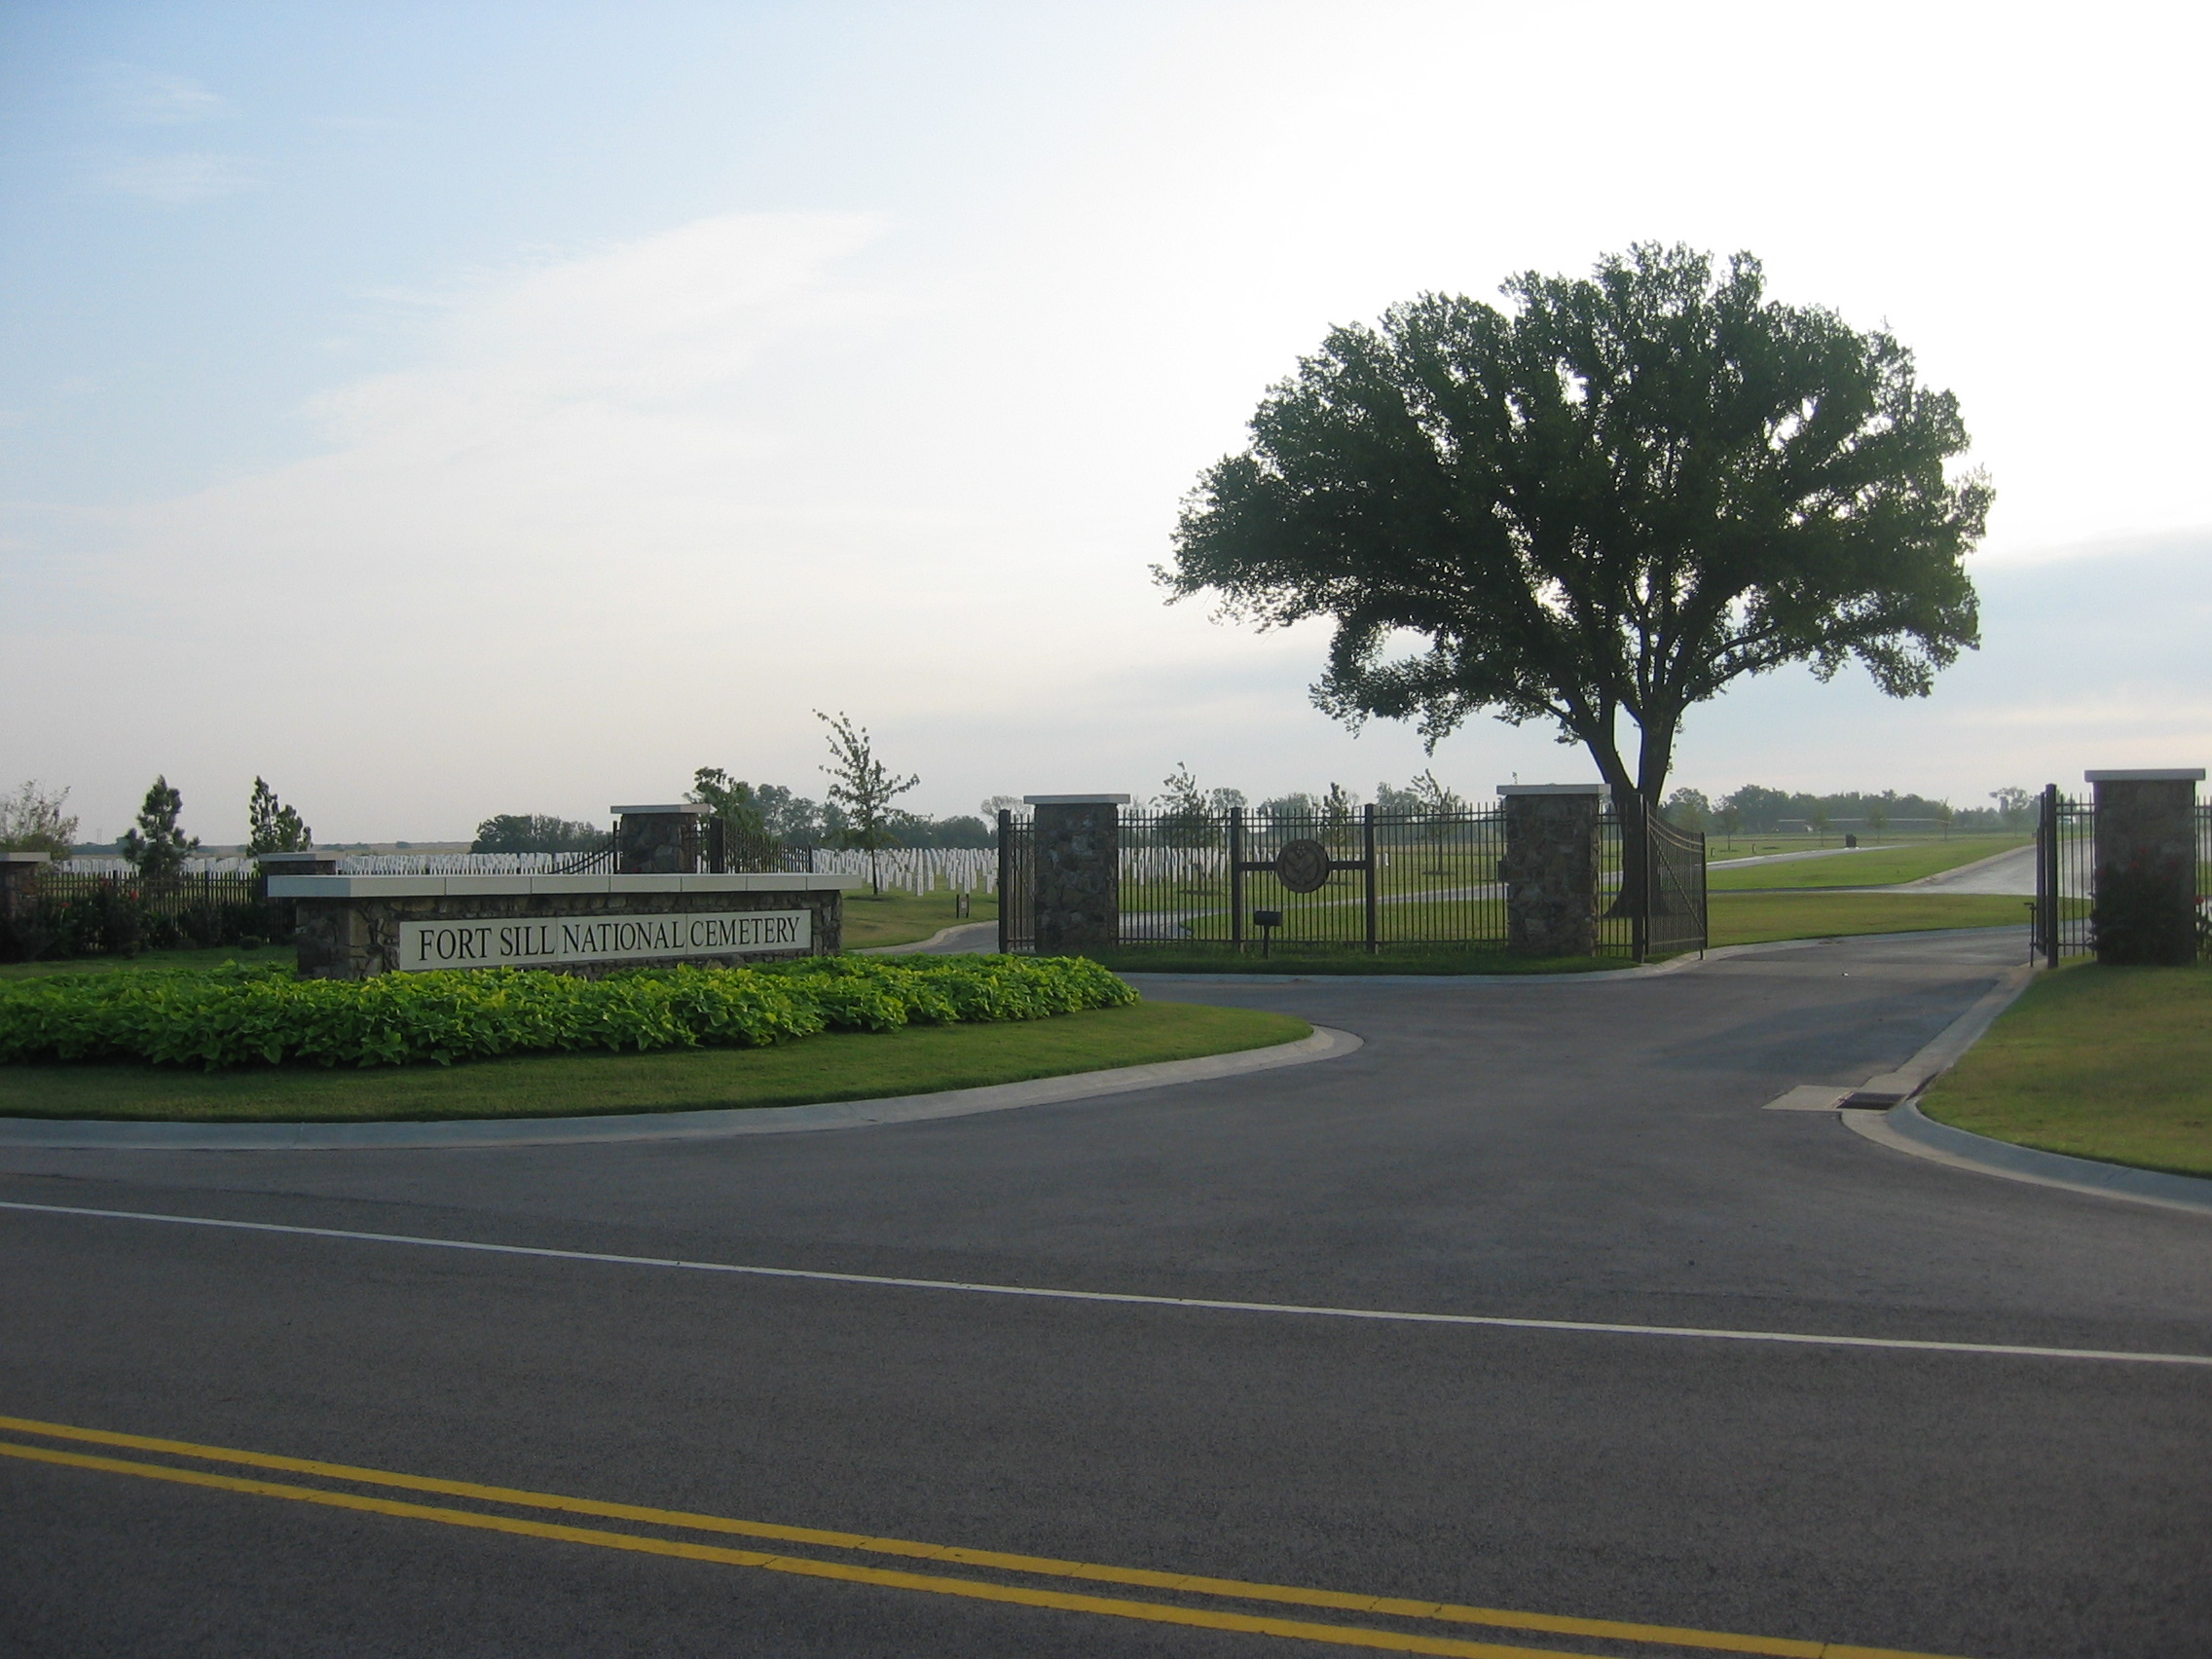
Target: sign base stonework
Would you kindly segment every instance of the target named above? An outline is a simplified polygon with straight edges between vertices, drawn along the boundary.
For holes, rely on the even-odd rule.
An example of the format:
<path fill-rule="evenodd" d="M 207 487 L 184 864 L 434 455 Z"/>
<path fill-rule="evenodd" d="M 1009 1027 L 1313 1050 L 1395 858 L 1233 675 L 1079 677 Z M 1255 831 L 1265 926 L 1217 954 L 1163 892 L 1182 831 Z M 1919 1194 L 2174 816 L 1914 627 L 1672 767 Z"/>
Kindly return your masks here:
<path fill-rule="evenodd" d="M 304 977 L 364 978 L 383 973 L 503 967 L 547 969 L 589 977 L 640 966 L 730 966 L 840 950 L 843 892 L 863 878 L 796 872 L 720 875 L 280 876 L 270 878 L 271 895 L 296 903 L 300 972 Z"/>

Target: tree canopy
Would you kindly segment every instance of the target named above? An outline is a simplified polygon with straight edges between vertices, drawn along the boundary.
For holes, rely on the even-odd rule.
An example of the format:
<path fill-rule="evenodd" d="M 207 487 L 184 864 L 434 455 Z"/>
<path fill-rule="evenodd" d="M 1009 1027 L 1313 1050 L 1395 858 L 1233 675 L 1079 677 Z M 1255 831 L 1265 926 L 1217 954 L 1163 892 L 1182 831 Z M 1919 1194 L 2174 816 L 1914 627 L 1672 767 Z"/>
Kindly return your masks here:
<path fill-rule="evenodd" d="M 1758 261 L 1738 253 L 1718 276 L 1707 253 L 1642 243 L 1600 262 L 1589 279 L 1524 274 L 1503 285 L 1511 309 L 1436 293 L 1389 309 L 1377 327 L 1342 326 L 1267 395 L 1251 422 L 1252 446 L 1208 468 L 1183 506 L 1171 565 L 1155 572 L 1177 598 L 1212 591 L 1226 615 L 1269 628 L 1327 616 L 1336 627 L 1316 704 L 1353 726 L 1371 717 L 1417 719 L 1429 746 L 1485 710 L 1514 723 L 1546 719 L 1589 750 L 1615 797 L 1658 805 L 1685 712 L 1739 678 L 1804 661 L 1825 680 L 1856 658 L 1890 696 L 1926 695 L 1936 671 L 1978 643 L 1975 595 L 1962 564 L 1981 535 L 1993 493 L 1980 472 L 1946 473 L 1969 445 L 1955 397 L 1918 385 L 1911 353 L 1885 330 L 1858 333 L 1830 311 L 1768 301 Z M 1622 715 L 1638 728 L 1632 768 L 1619 740 Z"/>

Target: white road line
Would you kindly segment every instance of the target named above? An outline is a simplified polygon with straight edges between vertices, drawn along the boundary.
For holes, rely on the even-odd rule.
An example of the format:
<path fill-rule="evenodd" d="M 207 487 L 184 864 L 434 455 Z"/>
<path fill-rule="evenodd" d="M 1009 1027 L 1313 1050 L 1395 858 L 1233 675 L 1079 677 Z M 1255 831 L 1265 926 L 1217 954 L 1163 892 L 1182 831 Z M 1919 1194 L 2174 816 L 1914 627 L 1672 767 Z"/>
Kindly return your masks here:
<path fill-rule="evenodd" d="M 0 1210 L 145 1222 L 632 1267 L 644 1267 L 878 1287 L 1203 1310 L 1425 1324 L 2001 1356 L 2212 1367 L 2212 1355 L 2091 1349 L 1821 1334 L 1703 1328 L 1264 1303 L 950 1281 L 637 1256 L 258 1222 L 0 1200 Z"/>

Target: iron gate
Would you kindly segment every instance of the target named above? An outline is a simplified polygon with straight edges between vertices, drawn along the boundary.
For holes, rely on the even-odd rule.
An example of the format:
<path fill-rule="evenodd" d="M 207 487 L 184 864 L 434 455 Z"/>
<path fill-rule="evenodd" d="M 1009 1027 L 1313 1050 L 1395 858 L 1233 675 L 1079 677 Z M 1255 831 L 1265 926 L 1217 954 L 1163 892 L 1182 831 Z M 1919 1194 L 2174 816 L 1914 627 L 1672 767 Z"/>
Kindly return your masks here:
<path fill-rule="evenodd" d="M 1464 945 L 1504 949 L 1509 891 L 1497 873 L 1506 850 L 1505 814 L 1501 807 L 1434 813 L 1386 813 L 1370 806 L 1354 811 L 1264 815 L 1243 809 L 1216 812 L 1123 808 L 1119 815 L 1119 948 L 1205 944 L 1242 954 L 1281 944 L 1381 953 L 1397 946 Z M 1706 947 L 1705 838 L 1651 815 L 1648 835 L 1623 835 L 1620 819 L 1609 809 L 1599 820 L 1599 953 L 1638 960 Z M 999 948 L 1028 953 L 1036 948 L 1034 821 L 1002 809 L 998 829 Z"/>

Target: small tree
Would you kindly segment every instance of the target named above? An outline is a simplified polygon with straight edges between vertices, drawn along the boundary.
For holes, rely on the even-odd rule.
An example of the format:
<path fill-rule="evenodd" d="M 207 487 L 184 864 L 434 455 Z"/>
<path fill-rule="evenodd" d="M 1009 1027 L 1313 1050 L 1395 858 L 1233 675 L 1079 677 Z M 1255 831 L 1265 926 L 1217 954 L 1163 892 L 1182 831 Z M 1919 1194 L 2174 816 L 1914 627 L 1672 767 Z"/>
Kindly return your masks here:
<path fill-rule="evenodd" d="M 0 851 L 45 851 L 57 860 L 70 855 L 80 824 L 77 817 L 60 811 L 70 792 L 66 787 L 50 794 L 33 779 L 0 801 Z"/>
<path fill-rule="evenodd" d="M 1879 836 L 1887 830 L 1889 823 L 1887 805 L 1884 799 L 1876 798 L 1868 801 L 1866 823 L 1870 835 Z"/>
<path fill-rule="evenodd" d="M 1744 811 L 1734 796 L 1724 797 L 1715 815 L 1715 823 L 1722 832 L 1727 844 L 1732 847 L 1734 835 L 1742 826 Z"/>
<path fill-rule="evenodd" d="M 180 792 L 167 785 L 165 776 L 158 776 L 144 797 L 134 827 L 125 832 L 119 843 L 120 851 L 144 882 L 173 881 L 181 872 L 185 857 L 200 846 L 199 838 L 184 835 L 177 826 L 182 804 Z"/>
<path fill-rule="evenodd" d="M 282 803 L 262 778 L 257 776 L 248 801 L 249 838 L 247 850 L 250 856 L 268 853 L 305 851 L 313 846 L 312 830 L 304 822 L 296 809 Z"/>
<path fill-rule="evenodd" d="M 870 856 L 871 895 L 881 897 L 879 852 L 897 842 L 892 827 L 898 814 L 893 804 L 897 796 L 918 786 L 918 774 L 899 779 L 875 758 L 868 731 L 854 724 L 842 711 L 834 719 L 817 709 L 816 715 L 829 728 L 828 741 L 832 759 L 821 768 L 832 781 L 827 794 L 829 802 L 846 815 L 838 838 L 845 847 L 866 850 Z"/>
<path fill-rule="evenodd" d="M 1955 816 L 1955 810 L 1948 801 L 1944 800 L 1938 804 L 1936 810 L 1936 817 L 1943 838 L 1947 840 Z"/>
<path fill-rule="evenodd" d="M 1347 850 L 1352 843 L 1360 803 L 1357 793 L 1333 781 L 1319 802 L 1320 815 L 1323 823 L 1323 839 L 1334 851 Z"/>
<path fill-rule="evenodd" d="M 1467 802 L 1436 779 L 1430 767 L 1410 781 L 1407 793 L 1415 800 L 1417 810 L 1426 818 L 1424 832 L 1436 864 L 1427 873 L 1438 874 L 1446 873 L 1442 864 L 1442 849 L 1455 829 L 1454 818 L 1467 810 Z"/>

